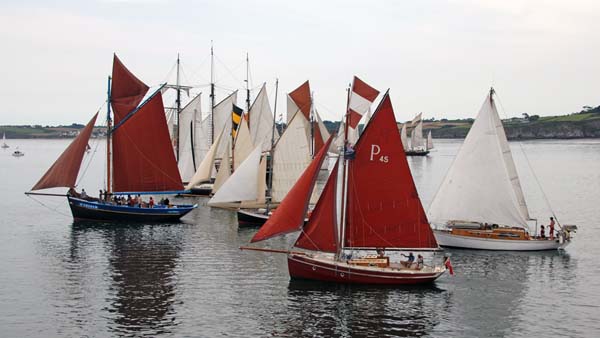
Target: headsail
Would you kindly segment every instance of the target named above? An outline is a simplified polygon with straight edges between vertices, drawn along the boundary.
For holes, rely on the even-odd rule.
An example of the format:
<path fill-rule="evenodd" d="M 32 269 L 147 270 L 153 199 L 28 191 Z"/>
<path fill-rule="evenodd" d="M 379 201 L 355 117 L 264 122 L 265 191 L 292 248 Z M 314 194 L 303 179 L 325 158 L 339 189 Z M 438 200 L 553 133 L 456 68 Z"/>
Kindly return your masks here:
<path fill-rule="evenodd" d="M 336 252 L 337 248 L 336 237 L 336 193 L 337 177 L 339 161 L 337 161 L 332 171 L 317 203 L 311 215 L 308 223 L 303 229 L 295 244 L 296 247 L 317 251 L 330 252 Z"/>
<path fill-rule="evenodd" d="M 437 248 L 437 243 L 431 230 L 416 189 L 402 145 L 389 95 L 387 92 L 368 125 L 355 146 L 355 158 L 349 162 L 347 185 L 347 201 L 345 243 L 345 247 L 387 247 L 410 248 Z"/>
<path fill-rule="evenodd" d="M 269 103 L 265 84 L 263 84 L 260 91 L 252 105 L 249 112 L 249 127 L 252 140 L 255 145 L 260 145 L 263 151 L 268 151 L 271 146 L 271 137 L 273 133 L 273 115 Z M 279 135 L 275 129 L 273 142 L 277 142 Z"/>
<path fill-rule="evenodd" d="M 231 164 L 230 160 L 231 138 L 227 135 L 223 135 L 226 141 L 220 144 L 225 144 L 224 151 L 221 155 L 221 160 L 220 164 L 219 169 L 216 176 L 212 191 L 214 195 L 231 175 Z"/>
<path fill-rule="evenodd" d="M 235 171 L 245 160 L 252 152 L 254 148 L 247 122 L 246 120 L 242 118 L 239 124 L 234 146 L 233 149 L 233 170 Z"/>
<path fill-rule="evenodd" d="M 77 176 L 96 120 L 98 113 L 96 113 L 84 128 L 36 184 L 35 184 L 31 190 L 37 190 L 58 187 L 75 187 Z"/>
<path fill-rule="evenodd" d="M 222 203 L 236 202 L 256 200 L 259 182 L 259 175 L 261 151 L 260 147 L 256 147 L 239 167 L 222 185 L 208 203 L 208 205 L 216 205 Z"/>
<path fill-rule="evenodd" d="M 216 156 L 216 152 L 220 145 L 221 141 L 223 137 L 224 129 L 222 129 L 199 166 L 193 177 L 190 180 L 186 188 L 188 190 L 199 184 L 210 180 L 214 166 L 214 161 Z"/>
<path fill-rule="evenodd" d="M 488 94 L 468 134 L 455 159 L 453 164 L 434 198 L 429 209 L 429 214 L 432 221 L 439 223 L 454 220 L 483 222 L 511 226 L 520 226 L 526 228 L 529 215 L 512 156 L 493 98 Z"/>
<path fill-rule="evenodd" d="M 406 151 L 409 150 L 409 145 L 408 140 L 406 127 L 407 123 L 403 123 L 401 131 L 401 141 L 403 145 L 403 149 Z"/>
<path fill-rule="evenodd" d="M 251 242 L 261 241 L 272 237 L 299 230 L 303 225 L 310 198 L 318 175 L 323 162 L 327 154 L 327 150 L 332 140 L 331 136 L 325 145 L 302 174 L 278 207 L 267 221 L 252 238 Z"/>
<path fill-rule="evenodd" d="M 310 114 L 312 103 L 310 85 L 308 80 L 293 91 L 288 94 L 288 101 L 287 118 L 289 123 L 298 110 L 301 112 L 307 120 L 310 120 Z"/>

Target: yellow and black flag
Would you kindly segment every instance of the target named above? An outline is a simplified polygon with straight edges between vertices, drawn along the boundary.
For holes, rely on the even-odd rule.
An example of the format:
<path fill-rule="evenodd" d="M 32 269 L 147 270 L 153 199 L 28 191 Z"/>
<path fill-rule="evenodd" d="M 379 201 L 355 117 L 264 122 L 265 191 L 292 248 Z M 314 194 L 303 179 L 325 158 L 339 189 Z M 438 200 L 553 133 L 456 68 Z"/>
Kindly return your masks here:
<path fill-rule="evenodd" d="M 231 134 L 233 139 L 235 139 L 238 129 L 240 123 L 241 123 L 243 111 L 242 108 L 237 107 L 234 103 L 233 107 L 232 116 L 232 130 Z"/>

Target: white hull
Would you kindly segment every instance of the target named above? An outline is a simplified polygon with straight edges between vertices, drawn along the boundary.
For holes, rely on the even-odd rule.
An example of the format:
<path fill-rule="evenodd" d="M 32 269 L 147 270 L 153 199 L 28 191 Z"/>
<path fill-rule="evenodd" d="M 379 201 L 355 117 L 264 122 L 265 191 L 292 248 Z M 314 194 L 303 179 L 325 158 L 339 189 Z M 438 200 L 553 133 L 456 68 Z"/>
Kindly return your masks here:
<path fill-rule="evenodd" d="M 511 240 L 497 239 L 481 238 L 455 235 L 451 234 L 447 231 L 439 230 L 433 230 L 436 240 L 440 246 L 471 249 L 506 251 L 538 251 L 564 249 L 569 243 L 569 241 L 564 241 L 561 244 L 558 238 L 551 240 Z"/>

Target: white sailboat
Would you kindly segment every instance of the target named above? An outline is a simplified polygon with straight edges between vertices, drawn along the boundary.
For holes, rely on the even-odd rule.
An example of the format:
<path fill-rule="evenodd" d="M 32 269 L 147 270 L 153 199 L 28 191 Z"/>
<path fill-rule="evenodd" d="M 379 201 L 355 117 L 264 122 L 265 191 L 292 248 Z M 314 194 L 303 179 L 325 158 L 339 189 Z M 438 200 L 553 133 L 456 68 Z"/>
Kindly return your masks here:
<path fill-rule="evenodd" d="M 428 133 L 426 146 L 427 150 L 430 150 L 434 148 L 432 136 L 432 134 L 430 130 Z"/>
<path fill-rule="evenodd" d="M 548 250 L 564 248 L 570 241 L 570 232 L 577 228 L 573 226 L 562 226 L 556 235 L 552 239 L 540 238 L 529 232 L 528 223 L 531 219 L 505 133 L 495 105 L 493 88 L 486 98 L 480 111 L 447 175 L 442 183 L 429 208 L 429 219 L 435 226 L 434 234 L 441 246 L 477 249 L 530 251 L 535 250 Z"/>
<path fill-rule="evenodd" d="M 3 134 L 3 142 L 1 147 L 4 149 L 6 149 L 10 147 L 7 143 L 6 145 L 6 137 L 4 132 Z"/>
<path fill-rule="evenodd" d="M 408 143 L 404 143 L 404 138 L 403 140 L 403 144 L 405 147 L 405 152 L 407 156 L 426 156 L 429 152 L 427 141 L 423 137 L 423 124 L 421 116 L 423 115 L 420 112 L 412 121 L 411 123 L 414 127 L 411 133 L 410 140 L 410 146 Z M 404 124 L 403 127 L 404 129 L 406 124 Z M 402 131 L 401 133 L 401 139 L 402 137 Z M 406 130 L 403 132 L 406 133 Z"/>

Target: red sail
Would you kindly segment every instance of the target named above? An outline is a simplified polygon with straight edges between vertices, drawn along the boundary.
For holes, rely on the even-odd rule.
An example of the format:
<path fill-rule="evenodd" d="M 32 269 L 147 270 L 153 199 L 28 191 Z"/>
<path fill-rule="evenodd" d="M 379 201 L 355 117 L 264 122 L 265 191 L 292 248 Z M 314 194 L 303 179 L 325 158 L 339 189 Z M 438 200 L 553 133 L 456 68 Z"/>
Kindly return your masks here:
<path fill-rule="evenodd" d="M 310 120 L 311 98 L 310 87 L 308 79 L 307 81 L 293 91 L 289 93 L 289 95 L 297 106 L 298 106 L 300 110 L 308 120 Z"/>
<path fill-rule="evenodd" d="M 319 152 L 323 146 L 324 142 L 322 134 L 320 130 L 318 122 L 314 121 L 316 122 L 313 122 L 314 144 L 314 152 L 315 154 Z"/>
<path fill-rule="evenodd" d="M 148 91 L 149 87 L 141 81 L 127 69 L 115 54 L 114 57 L 112 75 L 112 82 L 110 99 L 114 112 L 114 122 L 116 126 L 127 114 L 137 107 Z"/>
<path fill-rule="evenodd" d="M 348 179 L 347 216 L 345 239 L 345 247 L 386 247 L 409 248 L 437 248 L 437 243 L 431 230 L 416 189 L 402 145 L 389 95 L 386 94 L 355 147 L 355 159 L 349 161 Z"/>
<path fill-rule="evenodd" d="M 296 247 L 302 248 L 315 251 L 330 252 L 336 252 L 337 247 L 335 231 L 336 227 L 336 189 L 337 181 L 338 163 L 336 163 L 330 175 L 322 193 L 311 215 L 308 223 L 303 230 L 295 244 Z"/>
<path fill-rule="evenodd" d="M 331 136 L 326 144 L 312 161 L 288 193 L 283 199 L 280 204 L 267 221 L 252 238 L 251 242 L 261 241 L 275 236 L 299 230 L 303 225 L 310 198 L 318 175 L 323 162 L 327 154 L 327 150 L 332 140 Z"/>
<path fill-rule="evenodd" d="M 158 92 L 124 123 L 114 130 L 113 137 L 113 163 L 114 191 L 120 192 L 133 191 L 172 191 L 183 190 L 182 182 L 171 145 L 164 110 L 161 93 Z"/>
<path fill-rule="evenodd" d="M 84 154 L 86 150 L 98 113 L 96 113 L 85 127 L 60 156 L 44 175 L 35 185 L 31 190 L 37 190 L 58 187 L 74 187 Z"/>

